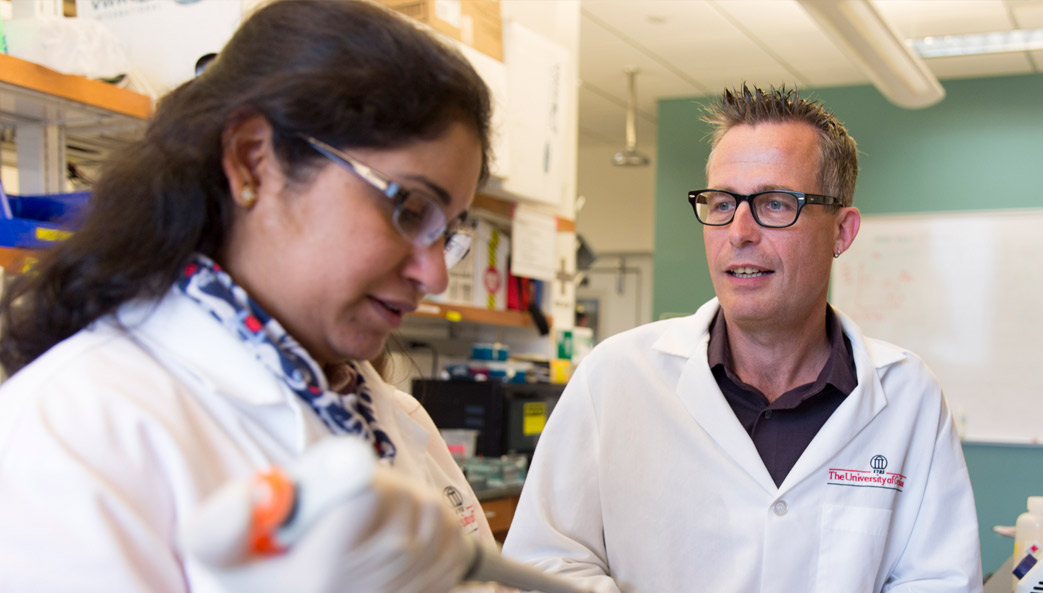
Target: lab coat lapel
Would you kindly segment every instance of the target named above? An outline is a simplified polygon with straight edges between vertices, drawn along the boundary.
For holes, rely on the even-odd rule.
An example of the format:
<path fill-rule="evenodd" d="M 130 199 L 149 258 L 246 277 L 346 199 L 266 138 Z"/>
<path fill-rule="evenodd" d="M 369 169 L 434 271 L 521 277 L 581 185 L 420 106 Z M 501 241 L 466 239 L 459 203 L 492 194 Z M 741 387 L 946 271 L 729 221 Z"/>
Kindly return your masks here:
<path fill-rule="evenodd" d="M 696 313 L 677 324 L 656 343 L 654 348 L 662 353 L 686 357 L 676 388 L 676 394 L 692 417 L 712 440 L 719 446 L 723 453 L 729 457 L 766 491 L 774 493 L 777 489 L 750 437 L 737 418 L 718 387 L 707 362 L 707 348 L 709 340 L 708 326 L 718 309 L 718 301 L 713 299 L 699 309 Z"/>
<path fill-rule="evenodd" d="M 879 376 L 879 369 L 903 358 L 897 350 L 883 349 L 867 350 L 867 345 L 859 329 L 848 318 L 837 312 L 845 333 L 851 342 L 858 384 L 822 427 L 787 476 L 780 488 L 784 492 L 815 472 L 820 471 L 886 407 L 887 401 Z"/>
<path fill-rule="evenodd" d="M 728 456 L 767 492 L 776 492 L 776 486 L 762 460 L 751 438 L 741 424 L 719 388 L 707 364 L 705 346 L 686 362 L 677 386 L 677 394 L 689 412 L 700 426 L 721 449 Z"/>
<path fill-rule="evenodd" d="M 174 288 L 156 305 L 151 303 L 130 303 L 119 310 L 118 316 L 121 323 L 134 330 L 134 334 L 151 350 L 158 351 L 158 357 L 163 360 L 175 361 L 205 389 L 252 406 L 279 405 L 294 397 L 231 333 L 193 302 Z"/>
<path fill-rule="evenodd" d="M 427 430 L 412 417 L 409 410 L 403 409 L 399 395 L 392 386 L 385 382 L 373 366 L 367 362 L 361 362 L 358 367 L 373 394 L 374 406 L 378 421 L 396 446 L 411 451 L 410 455 L 397 455 L 393 464 L 416 474 L 422 473 L 427 471 L 423 465 L 415 463 L 417 459 L 424 459 L 420 453 L 426 450 L 430 436 Z M 412 404 L 419 409 L 419 404 L 412 400 Z"/>

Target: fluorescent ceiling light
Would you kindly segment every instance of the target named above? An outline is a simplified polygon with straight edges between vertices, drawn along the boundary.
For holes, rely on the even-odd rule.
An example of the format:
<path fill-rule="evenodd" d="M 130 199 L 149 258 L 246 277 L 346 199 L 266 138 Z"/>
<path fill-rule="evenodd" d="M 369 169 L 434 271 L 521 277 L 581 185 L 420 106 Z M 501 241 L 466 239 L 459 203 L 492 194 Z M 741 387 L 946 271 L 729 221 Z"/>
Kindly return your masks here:
<path fill-rule="evenodd" d="M 924 63 L 900 37 L 869 0 L 798 0 L 811 17 L 817 21 L 824 32 L 858 64 L 881 93 L 894 104 L 907 108 L 922 108 L 935 104 L 945 97 L 945 90 Z"/>
<path fill-rule="evenodd" d="M 910 40 L 909 44 L 920 57 L 931 58 L 1024 51 L 1043 50 L 1043 29 L 1024 29 L 1004 32 L 928 37 Z"/>

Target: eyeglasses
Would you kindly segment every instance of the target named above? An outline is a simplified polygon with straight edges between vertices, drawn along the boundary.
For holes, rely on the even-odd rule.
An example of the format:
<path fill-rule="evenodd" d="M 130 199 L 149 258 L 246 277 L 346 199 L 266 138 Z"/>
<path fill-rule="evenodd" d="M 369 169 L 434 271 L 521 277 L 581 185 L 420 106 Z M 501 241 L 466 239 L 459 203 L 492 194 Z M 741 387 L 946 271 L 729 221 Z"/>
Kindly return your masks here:
<path fill-rule="evenodd" d="M 421 190 L 406 190 L 386 176 L 332 146 L 312 137 L 301 135 L 313 148 L 327 158 L 351 172 L 394 202 L 392 221 L 398 232 L 415 246 L 428 247 L 443 237 L 446 268 L 451 268 L 462 260 L 469 252 L 472 241 L 470 230 L 463 225 L 467 214 L 449 221 L 438 199 Z"/>
<path fill-rule="evenodd" d="M 835 197 L 785 190 L 773 190 L 744 195 L 722 190 L 705 189 L 690 191 L 688 198 L 698 220 L 703 224 L 709 226 L 724 226 L 732 222 L 739 204 L 744 201 L 748 202 L 754 219 L 759 225 L 770 228 L 782 228 L 790 226 L 796 222 L 803 207 L 808 204 L 827 205 L 842 205 L 842 201 Z"/>

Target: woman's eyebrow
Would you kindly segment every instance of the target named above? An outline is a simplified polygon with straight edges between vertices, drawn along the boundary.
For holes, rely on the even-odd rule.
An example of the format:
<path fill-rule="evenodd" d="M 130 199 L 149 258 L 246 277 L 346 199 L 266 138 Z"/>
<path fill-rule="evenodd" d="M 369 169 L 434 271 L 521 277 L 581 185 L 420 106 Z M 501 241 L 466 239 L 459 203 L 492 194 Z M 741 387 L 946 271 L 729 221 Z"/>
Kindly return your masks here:
<path fill-rule="evenodd" d="M 444 206 L 450 206 L 452 199 L 448 192 L 440 185 L 423 175 L 414 174 L 412 175 L 406 175 L 405 178 L 423 185 L 428 192 L 433 194 L 442 202 Z"/>

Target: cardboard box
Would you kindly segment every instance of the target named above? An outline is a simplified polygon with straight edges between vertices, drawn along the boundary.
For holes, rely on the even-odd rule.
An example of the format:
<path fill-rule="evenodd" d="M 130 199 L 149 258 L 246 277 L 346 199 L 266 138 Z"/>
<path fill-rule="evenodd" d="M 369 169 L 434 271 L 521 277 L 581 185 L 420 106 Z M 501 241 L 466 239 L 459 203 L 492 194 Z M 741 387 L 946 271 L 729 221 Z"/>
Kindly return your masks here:
<path fill-rule="evenodd" d="M 510 253 L 510 238 L 506 232 L 483 220 L 478 219 L 474 239 L 470 252 L 464 259 L 449 271 L 449 283 L 447 291 L 433 299 L 440 302 L 460 304 L 479 308 L 495 310 L 507 310 L 507 300 L 508 257 Z"/>
<path fill-rule="evenodd" d="M 498 60 L 503 61 L 503 47 L 502 24 L 499 0 L 377 0 L 383 5 L 425 24 L 446 35 L 478 50 Z"/>

